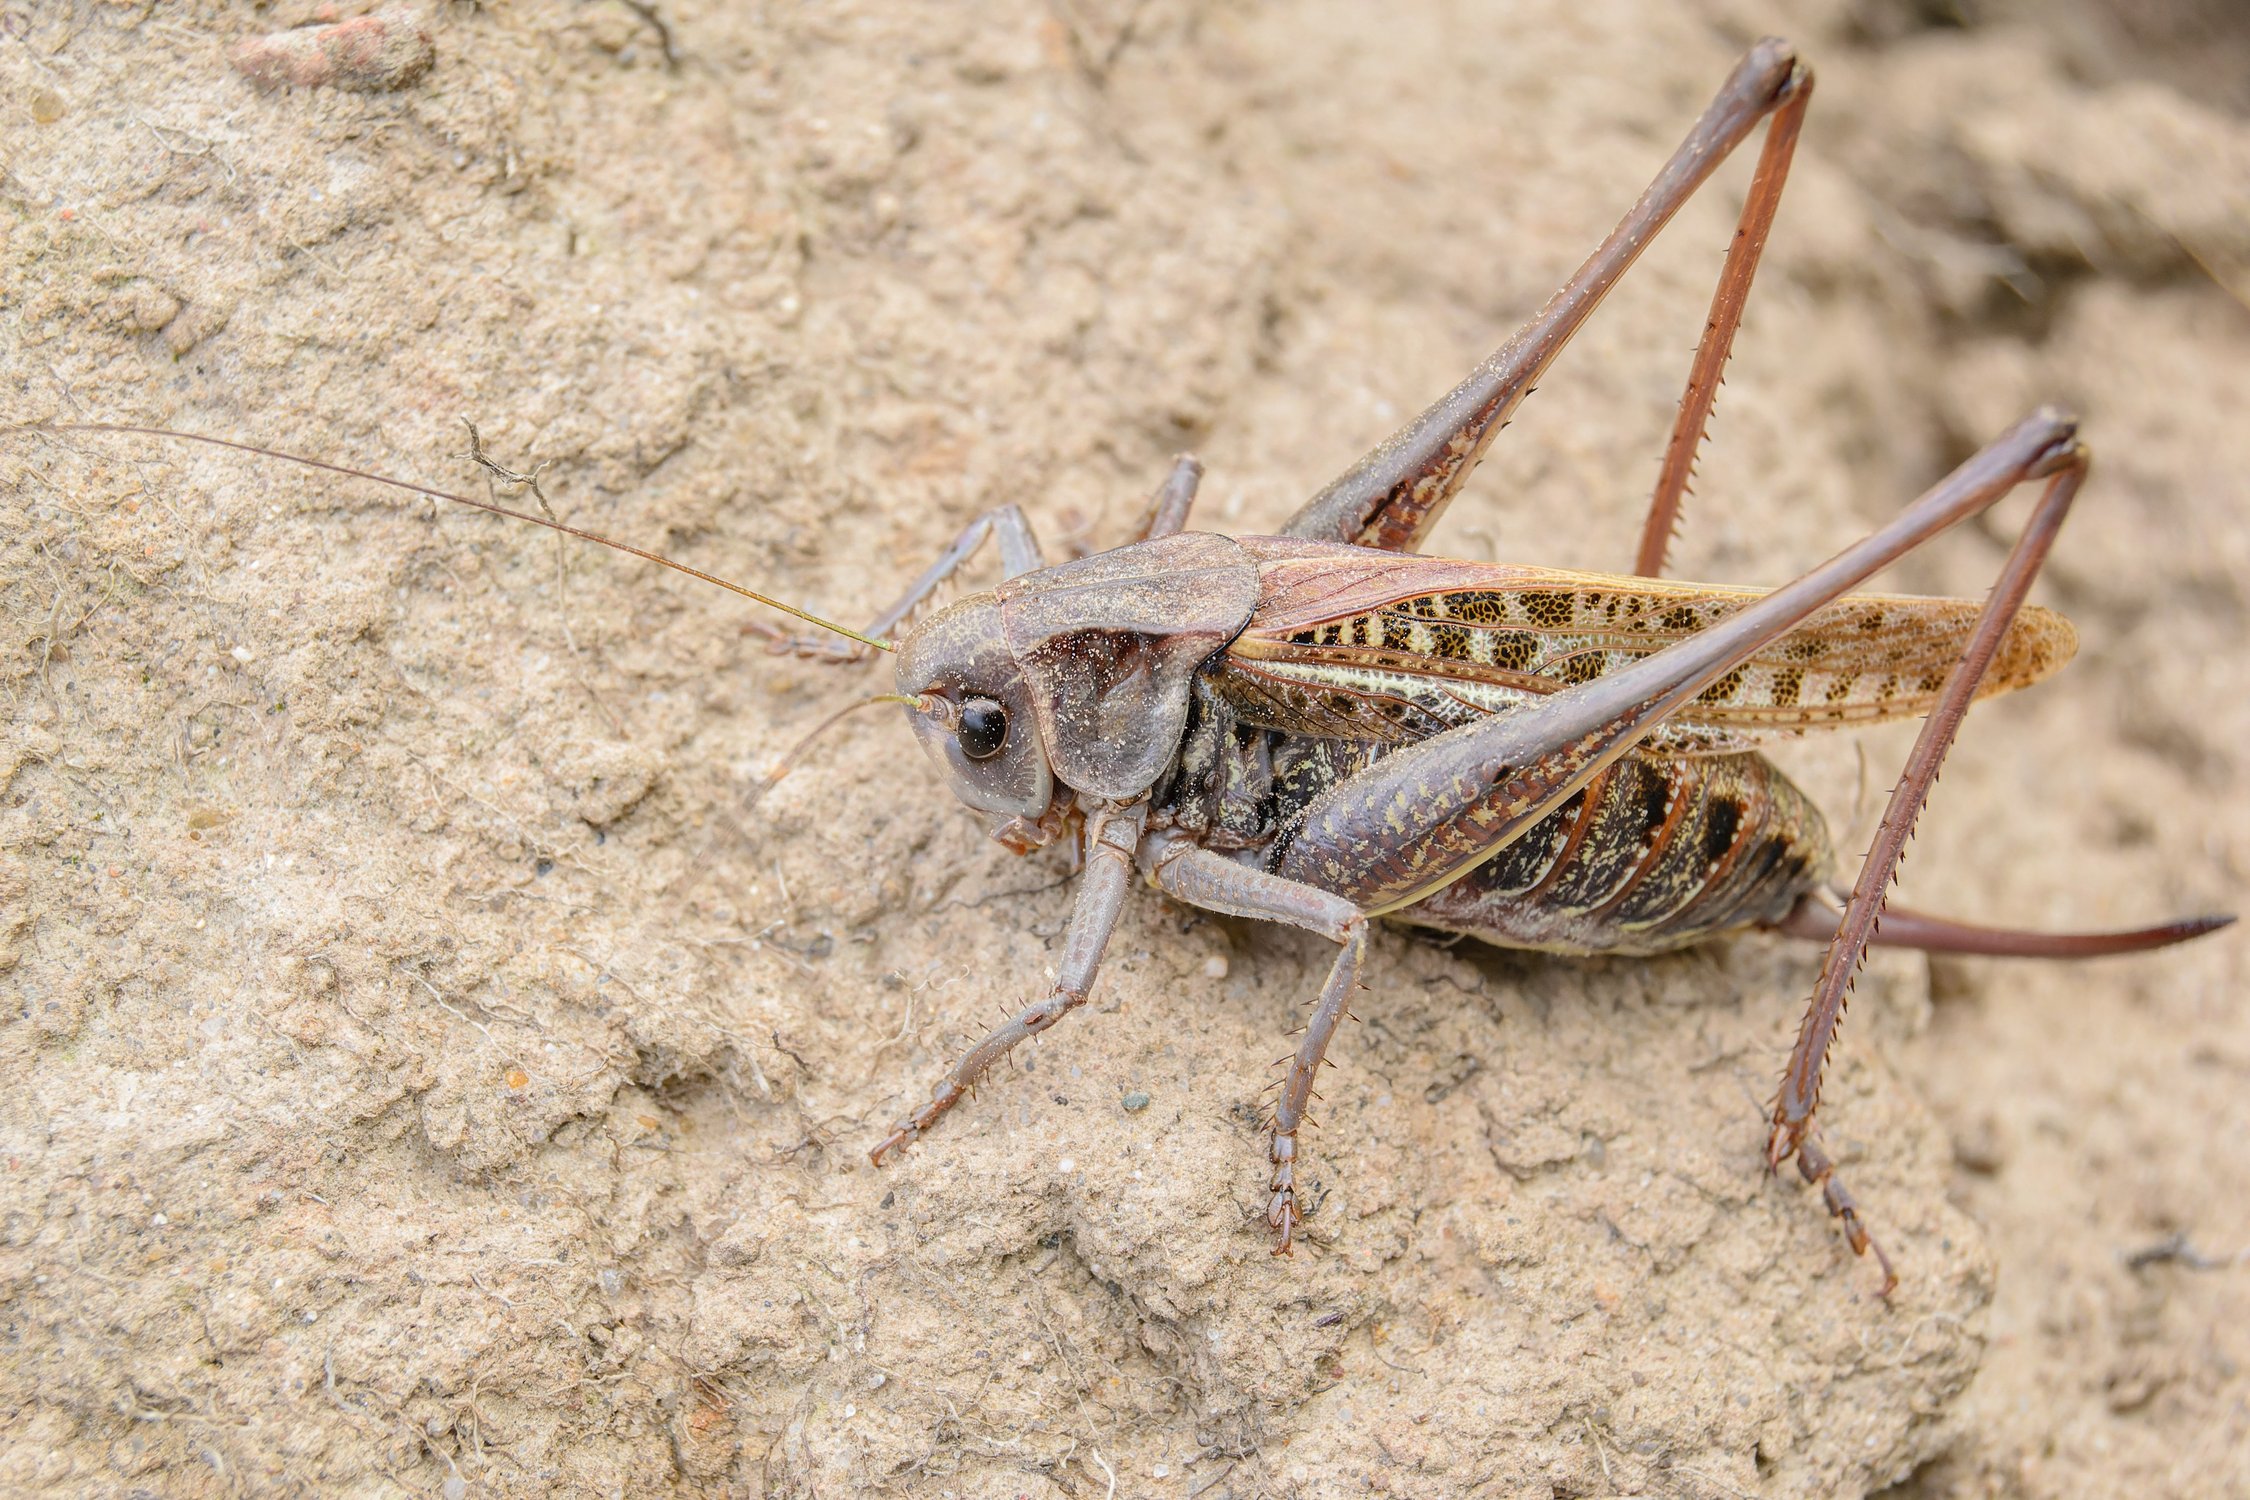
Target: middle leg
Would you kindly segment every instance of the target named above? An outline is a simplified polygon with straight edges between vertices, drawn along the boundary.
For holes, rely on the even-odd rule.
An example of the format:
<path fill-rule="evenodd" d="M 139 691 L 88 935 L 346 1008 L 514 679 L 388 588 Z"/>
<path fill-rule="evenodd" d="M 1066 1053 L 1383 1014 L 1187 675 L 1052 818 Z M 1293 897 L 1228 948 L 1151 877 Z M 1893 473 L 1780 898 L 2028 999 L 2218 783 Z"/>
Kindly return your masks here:
<path fill-rule="evenodd" d="M 1297 1202 L 1297 1132 L 1306 1123 L 1315 1080 L 1359 978 L 1366 951 L 1368 919 L 1352 902 L 1301 882 L 1274 875 L 1181 841 L 1154 846 L 1148 857 L 1153 878 L 1164 891 L 1189 905 L 1226 914 L 1281 922 L 1318 933 L 1341 945 L 1294 1054 L 1287 1060 L 1270 1126 L 1269 1157 L 1273 1168 L 1266 1219 L 1279 1238 L 1274 1253 L 1288 1254 L 1303 1216 Z"/>
<path fill-rule="evenodd" d="M 1152 498 L 1133 539 L 1137 541 L 1147 541 L 1175 534 L 1184 530 L 1203 475 L 1203 465 L 1193 454 L 1176 454 L 1166 480 Z"/>

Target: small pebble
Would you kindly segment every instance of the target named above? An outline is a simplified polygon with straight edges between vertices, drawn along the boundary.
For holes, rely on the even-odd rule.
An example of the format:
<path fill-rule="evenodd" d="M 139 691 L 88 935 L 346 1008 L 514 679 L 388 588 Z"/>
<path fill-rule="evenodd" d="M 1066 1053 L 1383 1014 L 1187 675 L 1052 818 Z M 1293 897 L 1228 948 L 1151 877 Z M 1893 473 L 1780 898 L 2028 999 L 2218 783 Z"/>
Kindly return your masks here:
<path fill-rule="evenodd" d="M 467 1481 L 461 1476 L 455 1475 L 448 1478 L 441 1487 L 444 1500 L 465 1500 L 468 1488 Z"/>
<path fill-rule="evenodd" d="M 1146 1108 L 1151 1101 L 1151 1096 L 1143 1091 L 1136 1090 L 1126 1094 L 1122 1101 L 1123 1108 L 1129 1113 L 1136 1113 Z"/>
<path fill-rule="evenodd" d="M 1997 1116 L 1987 1113 L 1971 1122 L 1957 1134 L 1953 1144 L 1955 1161 L 1967 1170 L 1985 1175 L 1995 1174 L 2005 1167 L 2010 1155 L 2007 1138 Z"/>
<path fill-rule="evenodd" d="M 435 58 L 431 34 L 406 7 L 389 7 L 333 25 L 298 28 L 243 40 L 228 50 L 229 62 L 252 83 L 264 89 L 330 86 L 356 92 L 385 92 L 405 87 L 427 71 Z"/>
<path fill-rule="evenodd" d="M 1223 954 L 1213 954 L 1204 960 L 1201 969 L 1203 977 L 1213 980 L 1219 980 L 1227 977 L 1230 967 L 1229 958 Z"/>

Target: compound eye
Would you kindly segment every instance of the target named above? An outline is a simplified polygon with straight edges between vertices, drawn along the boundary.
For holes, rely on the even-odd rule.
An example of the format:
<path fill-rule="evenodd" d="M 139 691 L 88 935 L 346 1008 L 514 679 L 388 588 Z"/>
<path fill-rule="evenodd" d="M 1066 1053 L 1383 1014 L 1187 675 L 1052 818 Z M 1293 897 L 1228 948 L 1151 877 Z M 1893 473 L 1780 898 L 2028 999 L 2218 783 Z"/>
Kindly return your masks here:
<path fill-rule="evenodd" d="M 972 761 L 983 761 L 997 755 L 1003 747 L 1007 736 L 1008 723 L 1006 711 L 999 703 L 987 698 L 971 698 L 964 703 L 957 733 L 957 742 L 963 754 Z"/>

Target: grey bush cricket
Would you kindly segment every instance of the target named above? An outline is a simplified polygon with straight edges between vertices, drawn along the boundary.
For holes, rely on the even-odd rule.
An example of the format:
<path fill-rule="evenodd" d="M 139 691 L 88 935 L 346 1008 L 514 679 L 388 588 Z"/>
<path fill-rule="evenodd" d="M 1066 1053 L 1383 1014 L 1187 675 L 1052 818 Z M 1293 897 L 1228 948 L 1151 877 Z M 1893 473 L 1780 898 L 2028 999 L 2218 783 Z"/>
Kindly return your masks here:
<path fill-rule="evenodd" d="M 775 648 L 844 663 L 894 653 L 896 702 L 954 794 L 1017 852 L 1075 839 L 1084 864 L 1053 987 L 969 1050 L 872 1154 L 878 1162 L 928 1132 L 1009 1050 L 1086 1002 L 1135 872 L 1186 906 L 1306 928 L 1339 948 L 1271 1107 L 1266 1221 L 1282 1254 L 1300 1237 L 1300 1131 L 1330 1042 L 1362 977 L 1371 918 L 1388 917 L 1508 946 L 1572 953 L 1650 954 L 1756 925 L 1829 945 L 1770 1117 L 1768 1168 L 1794 1158 L 1858 1253 L 1876 1255 L 1887 1292 L 1896 1278 L 1814 1128 L 1824 1069 L 1853 980 L 1872 940 L 1980 954 L 2082 958 L 2177 943 L 2232 919 L 2203 918 L 2112 934 L 2050 935 L 1969 926 L 1886 906 L 1886 892 L 1927 792 L 1972 700 L 2042 679 L 2075 649 L 2069 625 L 2023 600 L 2089 467 L 2073 418 L 2045 408 L 2019 421 L 1872 535 L 1773 592 L 1663 581 L 1668 544 L 1812 93 L 1812 77 L 1785 42 L 1754 46 L 1627 217 L 1535 318 L 1451 391 L 1306 504 L 1277 536 L 1234 538 L 1186 530 L 1202 468 L 1181 456 L 1129 546 L 1049 567 L 1022 512 L 1008 505 L 979 516 L 893 606 L 858 633 L 693 569 L 538 515 L 469 503 L 629 551 L 779 608 L 843 638 L 775 636 Z M 1503 423 L 1647 242 L 1761 122 L 1765 142 L 1691 370 L 1629 577 L 1427 557 L 1418 550 Z M 1831 853 L 1820 813 L 1754 747 L 1758 737 L 1920 716 L 1924 727 L 1841 909 L 1826 887 Z M 2046 487 L 1985 602 L 1849 595 L 1882 566 L 2032 480 Z M 924 614 L 987 540 L 997 544 L 1004 581 Z M 136 426 L 38 428 L 190 437 Z"/>

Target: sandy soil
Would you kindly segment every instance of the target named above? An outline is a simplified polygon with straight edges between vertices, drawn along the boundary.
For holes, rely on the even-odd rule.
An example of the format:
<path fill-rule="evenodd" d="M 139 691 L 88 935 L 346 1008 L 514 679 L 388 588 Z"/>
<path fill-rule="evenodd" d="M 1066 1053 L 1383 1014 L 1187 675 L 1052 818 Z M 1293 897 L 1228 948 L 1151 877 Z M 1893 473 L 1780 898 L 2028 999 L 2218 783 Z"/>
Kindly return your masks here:
<path fill-rule="evenodd" d="M 1315 1251 L 1276 1263 L 1259 1225 L 1258 1093 L 1330 956 L 1321 942 L 1135 901 L 1094 1002 L 893 1168 L 864 1153 L 961 1045 L 1041 982 L 1069 906 L 1064 865 L 988 845 L 881 715 L 856 722 L 729 834 L 730 808 L 787 744 L 878 676 L 770 658 L 738 602 L 615 556 L 299 469 L 123 439 L 10 439 L 0 451 L 0 1071 L 0 1490 L 60 1494 L 1688 1495 L 2250 1493 L 2250 1033 L 2242 936 L 2083 969 L 1879 957 L 1855 1004 L 1827 1113 L 1831 1141 L 1906 1277 L 1889 1306 L 1802 1190 L 1760 1179 L 1761 1111 L 1818 955 L 1756 937 L 1657 962 L 1564 963 L 1384 934 L 1312 1146 Z M 2081 659 L 2045 689 L 1978 710 L 1915 848 L 1908 899 L 1998 919 L 2101 926 L 2245 904 L 2250 532 L 2250 29 L 2226 0 L 2137 5 L 1530 1 L 1378 11 L 1350 4 L 748 5 L 565 3 L 425 8 L 430 41 L 267 92 L 277 53 L 229 47 L 322 15 L 311 4 L 0 4 L 0 417 L 153 420 L 469 488 L 461 414 L 574 518 L 846 618 L 870 615 L 981 506 L 1020 501 L 1052 545 L 1106 546 L 1181 446 L 1206 457 L 1205 526 L 1264 529 L 1488 349 L 1556 284 L 1646 181 L 1749 37 L 1787 28 L 1820 70 L 1820 93 L 1677 561 L 1684 575 L 1768 583 L 1829 552 L 2041 398 L 2081 408 L 2100 464 L 2039 594 L 2079 622 Z M 1462 555 L 1621 566 L 1747 168 L 1738 164 L 1662 240 L 1502 441 L 1442 538 Z M 1778 750 L 1858 846 L 1905 731 Z M 1899 570 L 1907 588 L 1978 591 L 2022 503 Z"/>

